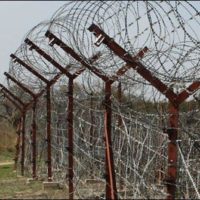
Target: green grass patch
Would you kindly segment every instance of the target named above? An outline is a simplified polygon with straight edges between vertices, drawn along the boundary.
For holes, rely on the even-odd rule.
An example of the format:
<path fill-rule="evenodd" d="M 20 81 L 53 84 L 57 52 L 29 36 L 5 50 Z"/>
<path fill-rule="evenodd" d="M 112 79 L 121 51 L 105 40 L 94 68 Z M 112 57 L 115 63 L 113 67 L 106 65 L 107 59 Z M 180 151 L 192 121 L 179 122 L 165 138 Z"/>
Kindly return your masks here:
<path fill-rule="evenodd" d="M 1 152 L 0 155 L 0 160 L 1 158 L 0 165 L 0 199 L 14 199 L 12 198 L 19 199 L 28 199 L 26 198 L 35 199 L 49 199 L 62 198 L 60 199 L 66 198 L 66 194 L 67 194 L 66 190 L 55 189 L 47 190 L 43 190 L 43 185 L 42 181 L 37 180 L 27 184 L 27 177 L 23 177 L 18 174 L 18 176 L 16 171 L 14 171 L 14 164 L 12 163 L 9 164 L 9 162 L 13 162 L 13 152 Z"/>
<path fill-rule="evenodd" d="M 13 161 L 15 154 L 14 156 L 15 152 L 13 151 L 0 151 L 0 162 Z"/>
<path fill-rule="evenodd" d="M 29 195 L 41 190 L 42 188 L 42 183 L 40 182 L 34 182 L 30 184 L 27 184 L 26 181 L 27 178 L 25 177 L 19 177 L 16 175 L 16 171 L 13 171 L 13 166 L 12 164 L 10 165 L 1 165 L 0 168 L 0 186 L 1 184 L 0 191 L 0 198 L 16 198 L 20 197 L 20 193 L 23 197 L 23 195 L 27 194 Z"/>
<path fill-rule="evenodd" d="M 13 171 L 13 165 L 9 164 L 10 165 L 0 165 L 0 180 L 3 180 L 1 179 L 5 180 L 9 179 L 16 178 L 16 172 Z"/>

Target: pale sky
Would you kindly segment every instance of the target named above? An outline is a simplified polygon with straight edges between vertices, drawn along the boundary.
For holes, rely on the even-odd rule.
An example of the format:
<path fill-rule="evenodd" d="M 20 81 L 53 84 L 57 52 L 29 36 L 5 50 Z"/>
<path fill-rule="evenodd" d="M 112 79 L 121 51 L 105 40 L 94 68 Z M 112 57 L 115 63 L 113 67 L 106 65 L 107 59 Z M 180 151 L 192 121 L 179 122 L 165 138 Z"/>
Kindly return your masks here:
<path fill-rule="evenodd" d="M 6 84 L 5 80 L 5 76 L 3 74 L 6 70 L 8 73 L 10 57 L 10 54 L 15 52 L 22 42 L 26 33 L 36 25 L 42 21 L 50 19 L 54 12 L 60 7 L 65 4 L 65 1 L 0 1 L 0 83 Z"/>

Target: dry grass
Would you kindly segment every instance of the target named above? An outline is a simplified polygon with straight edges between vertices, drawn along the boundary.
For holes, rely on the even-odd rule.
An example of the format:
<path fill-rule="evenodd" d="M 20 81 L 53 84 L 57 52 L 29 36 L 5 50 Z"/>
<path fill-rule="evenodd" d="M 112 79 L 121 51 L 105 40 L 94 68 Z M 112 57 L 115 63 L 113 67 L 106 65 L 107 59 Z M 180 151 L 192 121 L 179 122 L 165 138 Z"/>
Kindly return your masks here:
<path fill-rule="evenodd" d="M 41 181 L 34 181 L 28 184 L 27 183 L 27 178 L 25 177 L 17 176 L 16 171 L 13 171 L 13 164 L 8 164 L 4 165 L 0 165 L 0 186 L 1 184 L 0 191 L 0 199 L 28 199 L 66 199 L 67 197 L 67 192 L 66 188 L 62 189 L 43 189 L 43 182 Z"/>
<path fill-rule="evenodd" d="M 4 120 L 0 122 L 0 139 L 1 137 L 0 144 L 0 151 L 8 151 L 13 152 L 15 149 L 16 140 L 16 136 L 14 128 L 13 128 Z"/>

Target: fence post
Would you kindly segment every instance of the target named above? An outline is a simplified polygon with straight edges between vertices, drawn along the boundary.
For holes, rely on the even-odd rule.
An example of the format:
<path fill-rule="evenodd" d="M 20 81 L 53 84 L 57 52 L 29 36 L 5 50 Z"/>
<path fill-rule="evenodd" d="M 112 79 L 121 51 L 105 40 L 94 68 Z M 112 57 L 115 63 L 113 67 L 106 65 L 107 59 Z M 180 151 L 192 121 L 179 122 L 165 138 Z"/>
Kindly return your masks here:
<path fill-rule="evenodd" d="M 167 131 L 168 136 L 169 140 L 168 147 L 168 163 L 167 178 L 165 179 L 167 188 L 167 194 L 168 192 L 167 199 L 175 199 L 176 186 L 177 170 L 177 142 L 178 128 L 179 110 L 179 106 L 173 105 L 171 102 L 169 105 L 169 115 L 170 113 L 169 120 L 169 128 Z"/>
<path fill-rule="evenodd" d="M 74 175 L 73 168 L 73 78 L 69 78 L 68 87 L 68 105 L 67 116 L 67 120 L 68 138 L 68 174 L 69 192 L 69 199 L 73 199 L 74 192 L 73 179 Z"/>
<path fill-rule="evenodd" d="M 22 120 L 20 116 L 20 118 L 17 126 L 16 135 L 17 133 L 17 137 L 16 146 L 15 144 L 16 149 L 14 161 L 15 161 L 14 168 L 15 171 L 17 169 L 17 165 L 19 156 L 20 144 L 20 140 L 21 132 Z"/>
<path fill-rule="evenodd" d="M 32 110 L 32 174 L 33 172 L 32 176 L 34 180 L 37 176 L 36 171 L 36 156 L 37 158 L 36 149 L 36 99 L 34 98 Z"/>
<path fill-rule="evenodd" d="M 111 131 L 112 117 L 111 98 L 111 83 L 109 82 L 105 82 L 105 109 L 104 134 L 106 146 L 106 199 L 117 199 L 117 193 L 115 175 L 114 164 L 113 157 L 112 146 Z"/>
<path fill-rule="evenodd" d="M 52 170 L 51 149 L 51 93 L 50 89 L 51 89 L 49 84 L 47 84 L 46 89 L 46 110 L 47 118 L 46 133 L 47 149 L 47 157 L 48 173 L 48 181 L 51 182 L 52 180 Z"/>
<path fill-rule="evenodd" d="M 24 167 L 25 153 L 25 128 L 26 116 L 26 112 L 24 109 L 22 112 L 22 134 L 21 141 L 22 139 L 21 152 L 21 175 L 24 176 Z"/>

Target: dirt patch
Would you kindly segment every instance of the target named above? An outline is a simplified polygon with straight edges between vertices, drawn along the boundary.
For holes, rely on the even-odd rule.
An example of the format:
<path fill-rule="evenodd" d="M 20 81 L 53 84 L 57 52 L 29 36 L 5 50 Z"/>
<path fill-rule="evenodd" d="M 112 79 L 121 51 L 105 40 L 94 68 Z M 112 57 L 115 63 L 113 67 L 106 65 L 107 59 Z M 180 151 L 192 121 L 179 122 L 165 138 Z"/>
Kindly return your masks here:
<path fill-rule="evenodd" d="M 15 163 L 11 161 L 9 162 L 0 162 L 0 166 L 9 165 L 13 165 Z"/>

